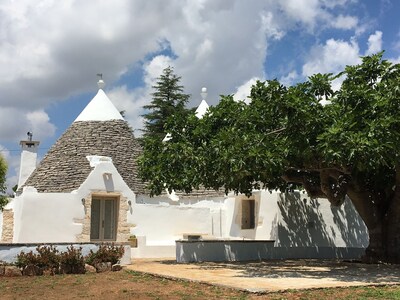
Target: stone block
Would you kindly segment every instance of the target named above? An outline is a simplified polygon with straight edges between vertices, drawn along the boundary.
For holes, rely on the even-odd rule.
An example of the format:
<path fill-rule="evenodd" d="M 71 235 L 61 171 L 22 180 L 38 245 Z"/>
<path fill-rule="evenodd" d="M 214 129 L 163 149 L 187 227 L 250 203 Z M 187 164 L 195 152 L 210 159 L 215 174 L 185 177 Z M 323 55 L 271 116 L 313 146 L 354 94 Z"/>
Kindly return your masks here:
<path fill-rule="evenodd" d="M 115 264 L 113 265 L 112 266 L 112 270 L 113 272 L 122 270 L 122 266 L 119 264 Z"/>
<path fill-rule="evenodd" d="M 85 264 L 85 269 L 86 273 L 95 273 L 97 272 L 96 268 L 88 264 Z"/>
<path fill-rule="evenodd" d="M 107 271 L 111 271 L 112 267 L 112 266 L 111 262 L 100 262 L 102 263 L 97 263 L 95 266 L 96 269 L 98 273 L 107 272 Z"/>
<path fill-rule="evenodd" d="M 9 277 L 17 277 L 22 276 L 22 272 L 21 271 L 18 267 L 14 266 L 5 266 L 5 269 L 4 276 Z"/>
<path fill-rule="evenodd" d="M 26 276 L 36 276 L 43 275 L 43 270 L 37 266 L 30 264 L 26 266 L 25 266 L 22 272 L 23 275 Z"/>

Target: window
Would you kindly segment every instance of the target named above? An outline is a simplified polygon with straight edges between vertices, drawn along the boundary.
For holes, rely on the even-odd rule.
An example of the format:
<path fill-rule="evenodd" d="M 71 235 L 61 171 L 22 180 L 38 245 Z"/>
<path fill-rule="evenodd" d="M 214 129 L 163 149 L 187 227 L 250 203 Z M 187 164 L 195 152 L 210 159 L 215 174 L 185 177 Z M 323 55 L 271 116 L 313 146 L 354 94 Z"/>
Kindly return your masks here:
<path fill-rule="evenodd" d="M 117 217 L 118 217 L 117 210 L 117 199 L 97 198 L 92 200 L 91 213 L 91 224 L 90 239 L 93 240 L 115 241 L 116 237 Z"/>
<path fill-rule="evenodd" d="M 242 229 L 254 229 L 255 227 L 255 200 L 242 200 Z"/>

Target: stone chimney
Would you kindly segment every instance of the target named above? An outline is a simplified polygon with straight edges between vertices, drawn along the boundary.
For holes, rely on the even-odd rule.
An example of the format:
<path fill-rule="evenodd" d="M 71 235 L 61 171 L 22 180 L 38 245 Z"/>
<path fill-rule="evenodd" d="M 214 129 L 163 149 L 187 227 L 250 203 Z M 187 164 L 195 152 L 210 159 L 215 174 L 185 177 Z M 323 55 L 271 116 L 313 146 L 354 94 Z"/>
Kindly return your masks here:
<path fill-rule="evenodd" d="M 24 140 L 20 141 L 20 144 L 22 149 L 21 153 L 20 168 L 18 184 L 18 187 L 22 187 L 25 182 L 32 173 L 36 168 L 37 160 L 37 155 L 38 145 L 41 143 L 38 141 L 32 141 L 32 133 L 28 131 L 28 140 Z"/>

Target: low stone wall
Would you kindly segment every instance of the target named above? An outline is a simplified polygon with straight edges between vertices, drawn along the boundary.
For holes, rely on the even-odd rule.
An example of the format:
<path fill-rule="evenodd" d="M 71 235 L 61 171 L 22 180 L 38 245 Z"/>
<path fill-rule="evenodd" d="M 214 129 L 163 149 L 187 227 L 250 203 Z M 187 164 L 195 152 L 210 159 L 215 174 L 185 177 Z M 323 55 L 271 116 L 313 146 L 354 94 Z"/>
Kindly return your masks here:
<path fill-rule="evenodd" d="M 73 245 L 74 248 L 82 247 L 82 253 L 85 257 L 91 250 L 96 251 L 101 243 L 57 243 L 35 244 L 31 243 L 27 244 L 15 243 L 0 243 L 0 260 L 8 263 L 12 263 L 16 261 L 16 257 L 21 251 L 28 252 L 32 251 L 35 252 L 38 245 L 50 245 L 54 246 L 61 252 L 67 251 L 67 247 Z M 115 243 L 115 245 L 124 245 L 124 254 L 121 260 L 121 265 L 127 265 L 131 264 L 131 246 L 127 243 Z"/>
<path fill-rule="evenodd" d="M 211 262 L 234 261 L 252 261 L 272 259 L 332 259 L 336 258 L 345 259 L 359 259 L 365 252 L 364 248 L 328 247 L 274 247 L 274 241 L 224 240 L 202 240 L 198 241 L 178 240 L 176 243 L 176 258 L 178 263 L 183 263 L 207 261 Z"/>

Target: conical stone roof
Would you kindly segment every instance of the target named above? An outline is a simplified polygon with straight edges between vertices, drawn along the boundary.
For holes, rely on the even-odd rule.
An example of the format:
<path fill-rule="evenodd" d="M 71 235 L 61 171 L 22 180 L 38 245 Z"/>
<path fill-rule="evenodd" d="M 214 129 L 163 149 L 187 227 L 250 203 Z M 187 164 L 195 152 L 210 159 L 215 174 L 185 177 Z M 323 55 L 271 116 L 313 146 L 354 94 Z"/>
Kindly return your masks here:
<path fill-rule="evenodd" d="M 131 190 L 138 194 L 144 193 L 144 185 L 138 177 L 136 160 L 141 151 L 140 145 L 134 137 L 131 129 L 125 120 L 108 120 L 106 121 L 75 121 L 58 140 L 52 147 L 26 182 L 24 186 L 33 186 L 40 192 L 70 192 L 78 188 L 85 181 L 92 169 L 86 156 L 95 155 L 111 157 L 114 165 L 124 180 Z"/>
<path fill-rule="evenodd" d="M 79 188 L 89 175 L 92 169 L 87 157 L 95 155 L 111 157 L 114 165 L 130 189 L 137 194 L 144 193 L 144 185 L 138 177 L 136 160 L 141 152 L 141 148 L 128 124 L 123 118 L 102 89 L 104 82 L 99 80 L 99 91 L 73 123 L 51 148 L 35 170 L 27 180 L 24 186 L 34 186 L 38 192 L 70 192 Z"/>

